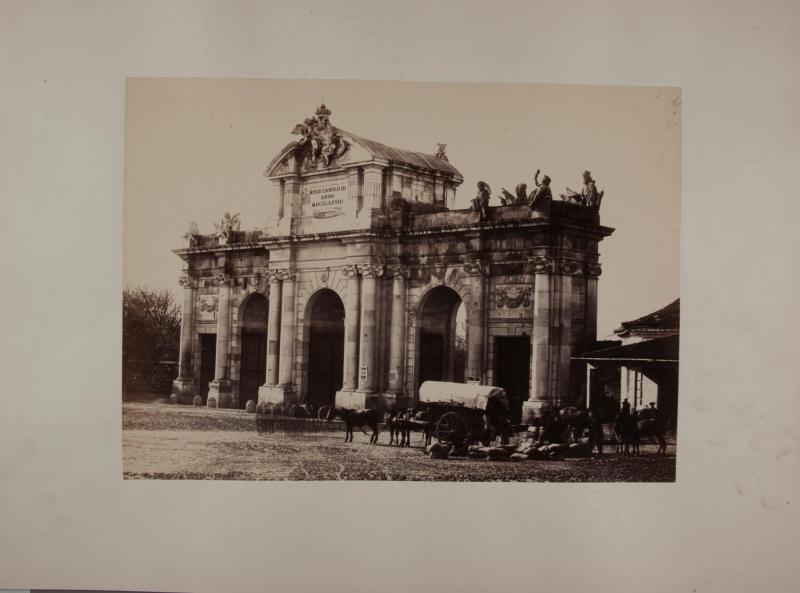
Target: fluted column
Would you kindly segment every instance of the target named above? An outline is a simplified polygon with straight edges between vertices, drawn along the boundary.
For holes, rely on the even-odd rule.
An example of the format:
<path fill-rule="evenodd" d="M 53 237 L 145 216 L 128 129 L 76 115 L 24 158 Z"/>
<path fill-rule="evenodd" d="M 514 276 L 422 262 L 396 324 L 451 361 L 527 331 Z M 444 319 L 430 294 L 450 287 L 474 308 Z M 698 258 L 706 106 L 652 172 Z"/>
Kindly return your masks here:
<path fill-rule="evenodd" d="M 345 344 L 343 366 L 343 382 L 342 391 L 354 391 L 358 384 L 359 329 L 361 288 L 358 270 L 355 265 L 346 265 L 343 270 L 347 280 L 347 298 L 345 318 Z"/>
<path fill-rule="evenodd" d="M 268 324 L 266 374 L 266 386 L 277 386 L 278 380 L 280 337 L 281 311 L 281 284 L 280 279 L 275 271 L 269 271 L 269 301 Z"/>
<path fill-rule="evenodd" d="M 227 275 L 219 275 L 216 280 L 218 287 L 218 303 L 216 345 L 215 378 L 209 385 L 208 407 L 230 407 L 232 403 L 232 395 L 230 390 L 229 363 L 230 321 L 230 301 L 233 278 Z"/>
<path fill-rule="evenodd" d="M 295 272 L 291 270 L 280 270 L 279 274 L 282 280 L 281 299 L 281 322 L 279 356 L 279 386 L 286 388 L 294 384 L 294 357 L 295 335 Z"/>
<path fill-rule="evenodd" d="M 403 390 L 406 327 L 405 318 L 405 277 L 406 271 L 404 267 L 396 265 L 391 267 L 390 271 L 393 278 L 392 293 L 390 337 L 389 372 L 388 393 L 401 394 Z"/>
<path fill-rule="evenodd" d="M 377 366 L 376 362 L 377 344 L 377 287 L 378 279 L 383 275 L 384 267 L 378 264 L 364 264 L 357 266 L 362 277 L 361 295 L 362 301 L 361 306 L 359 358 L 360 362 L 358 391 L 367 393 L 374 392 L 376 388 Z"/>
<path fill-rule="evenodd" d="M 179 283 L 184 289 L 180 339 L 179 362 L 179 373 L 177 378 L 173 383 L 172 392 L 180 402 L 191 397 L 193 390 L 192 363 L 192 346 L 194 331 L 194 305 L 196 280 L 187 275 L 179 278 Z"/>
<path fill-rule="evenodd" d="M 484 366 L 485 354 L 484 350 L 485 342 L 485 296 L 486 266 L 480 260 L 472 259 L 464 263 L 464 270 L 469 275 L 472 297 L 471 308 L 468 315 L 468 334 L 466 375 L 484 383 L 485 379 L 485 371 Z"/>

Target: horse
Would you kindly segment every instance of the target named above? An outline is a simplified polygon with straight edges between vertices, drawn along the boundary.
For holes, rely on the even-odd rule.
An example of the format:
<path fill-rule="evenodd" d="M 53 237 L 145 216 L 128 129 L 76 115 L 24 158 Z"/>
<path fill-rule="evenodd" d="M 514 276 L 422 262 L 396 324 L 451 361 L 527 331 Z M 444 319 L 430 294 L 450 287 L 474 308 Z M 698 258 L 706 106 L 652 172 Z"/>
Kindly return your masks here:
<path fill-rule="evenodd" d="M 400 410 L 392 409 L 389 414 L 386 424 L 390 432 L 390 440 L 389 445 L 397 444 L 399 447 L 410 446 L 410 438 L 411 426 L 409 421 L 411 417 L 411 409 Z"/>
<path fill-rule="evenodd" d="M 364 427 L 367 426 L 372 429 L 372 434 L 370 437 L 370 444 L 377 444 L 379 434 L 378 427 L 381 417 L 381 413 L 377 410 L 356 410 L 344 408 L 340 408 L 336 410 L 336 415 L 344 421 L 346 434 L 345 438 L 345 442 L 353 442 L 353 428 L 357 427 L 364 431 Z"/>
<path fill-rule="evenodd" d="M 657 455 L 661 455 L 666 454 L 666 447 L 667 445 L 665 437 L 666 426 L 658 411 L 654 409 L 644 409 L 639 416 L 637 424 L 637 430 L 639 435 L 649 437 L 650 441 L 658 443 Z"/>

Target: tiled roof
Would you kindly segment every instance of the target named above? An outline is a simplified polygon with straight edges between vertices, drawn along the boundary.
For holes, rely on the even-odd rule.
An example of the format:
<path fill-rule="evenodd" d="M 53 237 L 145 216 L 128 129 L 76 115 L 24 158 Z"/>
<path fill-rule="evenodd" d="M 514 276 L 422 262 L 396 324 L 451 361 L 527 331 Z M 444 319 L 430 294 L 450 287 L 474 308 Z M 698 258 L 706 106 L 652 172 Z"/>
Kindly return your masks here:
<path fill-rule="evenodd" d="M 573 357 L 574 360 L 597 361 L 642 362 L 679 362 L 679 336 L 675 335 L 620 346 L 590 351 Z"/>
<path fill-rule="evenodd" d="M 632 321 L 622 322 L 621 327 L 614 331 L 618 334 L 625 334 L 630 332 L 660 330 L 671 330 L 678 331 L 680 324 L 680 298 L 663 308 Z"/>
<path fill-rule="evenodd" d="M 460 177 L 462 177 L 461 173 L 451 164 L 446 160 L 437 158 L 432 155 L 391 147 L 376 141 L 367 139 L 342 130 L 338 130 L 342 135 L 353 140 L 377 158 L 400 164 L 405 164 L 419 168 L 438 171 Z"/>

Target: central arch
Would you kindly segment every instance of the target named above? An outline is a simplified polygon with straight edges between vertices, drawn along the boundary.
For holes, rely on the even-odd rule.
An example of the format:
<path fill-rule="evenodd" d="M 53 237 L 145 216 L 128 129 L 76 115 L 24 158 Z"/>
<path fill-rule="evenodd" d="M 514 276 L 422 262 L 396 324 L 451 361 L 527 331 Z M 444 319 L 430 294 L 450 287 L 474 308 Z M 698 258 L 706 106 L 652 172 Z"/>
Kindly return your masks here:
<path fill-rule="evenodd" d="M 319 290 L 309 301 L 310 318 L 308 341 L 308 364 L 306 401 L 310 403 L 333 406 L 336 392 L 341 389 L 343 381 L 344 339 L 344 323 L 345 311 L 343 302 L 336 292 L 328 288 Z"/>
<path fill-rule="evenodd" d="M 419 370 L 417 376 L 417 387 L 429 380 L 463 382 L 465 377 L 466 328 L 465 311 L 461 297 L 455 290 L 446 286 L 439 286 L 430 290 L 423 298 L 418 310 L 416 343 L 418 344 L 416 365 Z"/>

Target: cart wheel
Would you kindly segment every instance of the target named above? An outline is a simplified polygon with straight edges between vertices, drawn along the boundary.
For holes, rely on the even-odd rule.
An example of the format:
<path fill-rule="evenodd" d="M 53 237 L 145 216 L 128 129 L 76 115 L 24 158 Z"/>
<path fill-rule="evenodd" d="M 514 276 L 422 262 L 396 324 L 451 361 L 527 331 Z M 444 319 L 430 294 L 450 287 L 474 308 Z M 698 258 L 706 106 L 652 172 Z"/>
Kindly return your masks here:
<path fill-rule="evenodd" d="M 468 433 L 468 427 L 461 415 L 455 412 L 448 412 L 441 416 L 436 425 L 434 435 L 440 443 L 450 444 L 456 441 L 465 439 Z"/>

